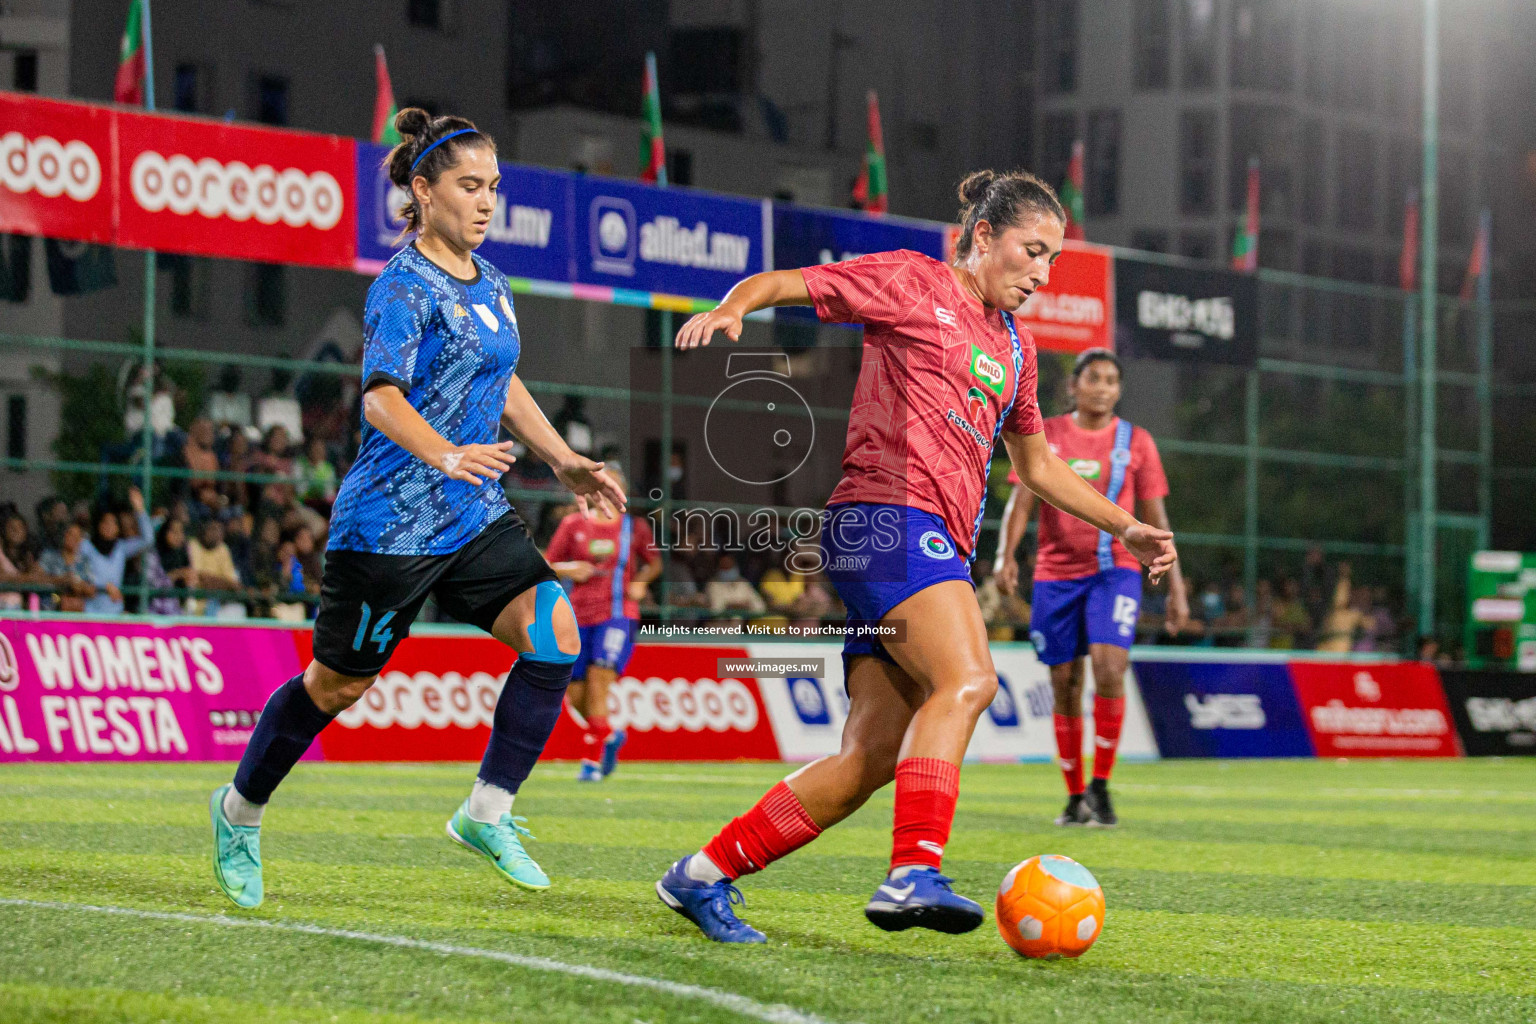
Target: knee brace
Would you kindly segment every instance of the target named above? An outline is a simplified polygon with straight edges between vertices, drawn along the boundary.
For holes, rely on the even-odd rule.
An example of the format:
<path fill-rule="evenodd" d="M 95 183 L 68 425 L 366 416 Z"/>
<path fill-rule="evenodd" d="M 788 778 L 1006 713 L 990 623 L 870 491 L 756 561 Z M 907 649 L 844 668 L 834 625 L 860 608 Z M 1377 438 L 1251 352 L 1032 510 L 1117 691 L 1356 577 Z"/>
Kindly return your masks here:
<path fill-rule="evenodd" d="M 520 654 L 519 659 L 565 665 L 574 664 L 580 653 L 566 653 L 559 648 L 554 631 L 553 617 L 556 606 L 562 603 L 571 610 L 568 598 L 562 585 L 556 581 L 543 581 L 536 586 L 534 622 L 529 626 L 529 636 L 533 646 L 532 651 Z M 574 622 L 574 612 L 572 608 L 572 617 Z"/>

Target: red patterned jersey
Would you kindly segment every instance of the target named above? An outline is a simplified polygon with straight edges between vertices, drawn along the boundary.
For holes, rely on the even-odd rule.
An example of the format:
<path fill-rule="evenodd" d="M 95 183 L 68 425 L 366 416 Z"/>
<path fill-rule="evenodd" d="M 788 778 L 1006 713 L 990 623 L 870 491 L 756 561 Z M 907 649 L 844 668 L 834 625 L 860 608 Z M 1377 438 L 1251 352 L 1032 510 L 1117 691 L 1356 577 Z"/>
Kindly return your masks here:
<path fill-rule="evenodd" d="M 639 619 L 639 604 L 628 597 L 626 591 L 638 568 L 660 559 L 649 521 L 643 516 L 625 516 L 632 524 L 629 556 L 620 578 L 614 579 L 620 558 L 622 518 L 588 519 L 574 512 L 559 522 L 546 554 L 549 562 L 587 561 L 597 569 L 588 580 L 571 586 L 569 594 L 578 623 L 582 626 L 598 625 L 614 618 Z"/>
<path fill-rule="evenodd" d="M 1093 575 L 1100 571 L 1097 555 L 1099 531 L 1091 525 L 1061 511 L 1046 502 L 1041 502 L 1035 580 L 1068 580 Z M 1100 493 L 1106 495 L 1112 472 L 1112 458 L 1118 418 L 1098 430 L 1084 430 L 1070 414 L 1045 419 L 1044 430 L 1051 450 Z M 1149 431 L 1133 426 L 1130 443 L 1130 459 L 1116 504 L 1134 514 L 1138 501 L 1165 497 L 1170 492 L 1158 450 Z M 1116 539 L 1110 544 L 1115 567 L 1140 569 L 1142 564 Z M 1009 481 L 1017 485 L 1019 477 L 1010 473 Z"/>
<path fill-rule="evenodd" d="M 1016 325 L 1017 345 L 999 311 L 987 308 L 963 289 L 947 264 L 915 252 L 900 249 L 801 270 L 820 320 L 864 325 L 862 363 L 854 395 L 840 480 L 828 504 L 853 501 L 908 505 L 940 516 L 961 553 L 971 556 L 979 526 L 988 466 L 1000 429 L 1021 434 L 1038 433 L 1043 427 L 1036 396 L 1037 368 L 1034 340 L 1025 327 Z"/>

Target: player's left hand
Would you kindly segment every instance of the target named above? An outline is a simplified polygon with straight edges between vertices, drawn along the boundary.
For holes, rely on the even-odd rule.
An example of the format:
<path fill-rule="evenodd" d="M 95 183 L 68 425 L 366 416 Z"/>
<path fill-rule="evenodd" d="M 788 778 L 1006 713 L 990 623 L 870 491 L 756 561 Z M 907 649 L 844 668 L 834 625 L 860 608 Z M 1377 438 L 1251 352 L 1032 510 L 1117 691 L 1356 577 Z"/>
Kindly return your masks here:
<path fill-rule="evenodd" d="M 589 518 L 594 507 L 609 516 L 621 514 L 627 507 L 627 498 L 623 490 L 615 480 L 603 471 L 604 464 L 575 455 L 571 461 L 555 469 L 556 476 L 574 495 L 581 514 Z"/>
<path fill-rule="evenodd" d="M 1188 626 L 1190 619 L 1190 608 L 1186 591 L 1182 585 L 1171 585 L 1167 602 L 1163 627 L 1170 636 L 1178 636 L 1180 632 Z"/>
<path fill-rule="evenodd" d="M 646 598 L 648 590 L 648 582 L 639 580 L 633 580 L 628 585 L 626 589 L 626 595 L 628 599 L 638 602 L 643 602 Z"/>
<path fill-rule="evenodd" d="M 1125 531 L 1121 538 L 1123 544 L 1136 558 L 1149 568 L 1149 582 L 1155 586 L 1177 561 L 1177 553 L 1174 545 L 1172 532 L 1156 528 L 1137 521 Z"/>

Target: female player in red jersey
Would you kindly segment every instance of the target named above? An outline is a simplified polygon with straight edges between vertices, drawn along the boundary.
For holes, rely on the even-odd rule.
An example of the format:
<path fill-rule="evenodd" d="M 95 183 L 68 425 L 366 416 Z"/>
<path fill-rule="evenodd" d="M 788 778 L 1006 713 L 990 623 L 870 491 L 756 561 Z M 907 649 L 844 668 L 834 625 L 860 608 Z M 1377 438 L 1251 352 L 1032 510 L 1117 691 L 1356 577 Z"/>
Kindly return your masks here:
<path fill-rule="evenodd" d="M 611 685 L 626 668 L 633 650 L 640 600 L 644 598 L 648 584 L 660 575 L 662 564 L 647 518 L 603 509 L 590 517 L 572 513 L 561 520 L 544 555 L 561 579 L 571 581 L 570 596 L 580 633 L 581 652 L 572 668 L 572 681 L 567 690 L 567 704 L 582 728 L 585 751 L 578 777 L 579 781 L 600 781 L 616 770 L 618 751 L 625 741 L 625 732 L 612 730 L 608 717 L 608 692 Z M 626 479 L 612 462 L 605 473 L 627 491 Z"/>
<path fill-rule="evenodd" d="M 1031 607 L 1031 636 L 1041 661 L 1049 666 L 1055 701 L 1055 737 L 1070 800 L 1055 824 L 1112 826 L 1118 823 L 1108 791 L 1124 714 L 1124 681 L 1142 599 L 1141 563 L 1120 541 L 1046 504 L 1042 504 Z M 1128 512 L 1133 510 L 1154 527 L 1170 529 L 1164 503 L 1169 487 L 1151 433 L 1114 415 L 1122 392 L 1121 363 L 1112 351 L 1097 347 L 1081 353 L 1075 361 L 1069 385 L 1075 411 L 1045 420 L 1043 434 L 1052 451 L 1094 489 Z M 998 587 L 1007 594 L 1018 586 L 1017 549 L 1036 501 L 1032 489 L 1016 486 L 1004 514 L 1004 530 L 995 565 Z M 1082 763 L 1084 666 L 1091 659 L 1095 684 L 1093 779 L 1085 790 Z M 1188 623 L 1187 591 L 1177 562 L 1170 568 L 1165 627 L 1175 635 Z"/>
<path fill-rule="evenodd" d="M 1053 190 L 1030 174 L 980 171 L 961 183 L 961 234 L 953 266 L 910 251 L 871 254 L 841 263 L 754 275 L 737 284 L 716 309 L 693 317 L 676 336 L 680 349 L 707 344 L 716 330 L 738 340 L 744 315 L 773 305 L 814 305 L 820 320 L 863 324 L 864 344 L 839 482 L 823 516 L 821 542 L 828 573 L 854 621 L 874 622 L 893 633 L 873 640 L 849 637 L 843 655 L 850 708 L 839 753 L 806 766 L 772 788 L 754 808 L 732 821 L 699 852 L 676 862 L 656 886 L 661 899 L 719 942 L 762 942 L 765 936 L 736 917 L 731 904 L 742 900 L 732 881 L 788 854 L 858 809 L 874 791 L 896 781 L 891 869 L 865 910 L 869 921 L 889 931 L 917 926 L 953 933 L 970 931 L 984 919 L 979 905 L 953 892 L 939 869 L 958 797 L 958 769 L 978 717 L 994 698 L 997 679 L 969 570 L 982 515 L 988 467 L 1000 439 L 1027 485 L 1055 505 L 1118 537 L 1160 577 L 1176 560 L 1171 533 L 1145 525 L 1093 489 L 1049 451 L 1036 401 L 1034 340 L 1009 315 L 1045 282 L 1062 245 L 1065 216 Z"/>

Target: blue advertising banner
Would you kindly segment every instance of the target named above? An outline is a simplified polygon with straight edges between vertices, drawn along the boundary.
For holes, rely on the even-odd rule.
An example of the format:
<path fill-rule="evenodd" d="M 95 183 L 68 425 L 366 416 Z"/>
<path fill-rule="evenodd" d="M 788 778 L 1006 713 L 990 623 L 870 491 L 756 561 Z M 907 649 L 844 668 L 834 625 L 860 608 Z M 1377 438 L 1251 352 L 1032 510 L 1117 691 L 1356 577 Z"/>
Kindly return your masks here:
<path fill-rule="evenodd" d="M 1136 660 L 1133 664 L 1136 680 L 1162 757 L 1225 758 L 1312 757 L 1314 750 L 1286 664 L 1280 663 L 1165 662 Z"/>
<path fill-rule="evenodd" d="M 477 251 L 509 277 L 564 282 L 572 278 L 569 222 L 571 175 L 513 164 L 502 163 L 498 201 L 485 241 Z M 358 269 L 376 271 L 399 247 L 394 243 L 404 224 L 394 214 L 404 202 L 404 192 L 390 182 L 382 163 L 389 147 L 359 143 L 357 148 L 358 216 Z"/>
<path fill-rule="evenodd" d="M 866 215 L 782 204 L 774 204 L 773 265 L 774 269 L 794 269 L 850 259 L 867 253 L 909 249 L 944 260 L 944 225 L 932 222 L 910 221 L 897 218 L 877 218 Z M 814 311 L 808 307 L 784 307 L 776 310 L 776 317 L 815 321 Z"/>
<path fill-rule="evenodd" d="M 605 178 L 572 175 L 574 279 L 578 284 L 716 300 L 744 277 L 766 269 L 765 236 L 771 225 L 768 202 L 739 199 L 686 189 L 661 189 Z"/>

